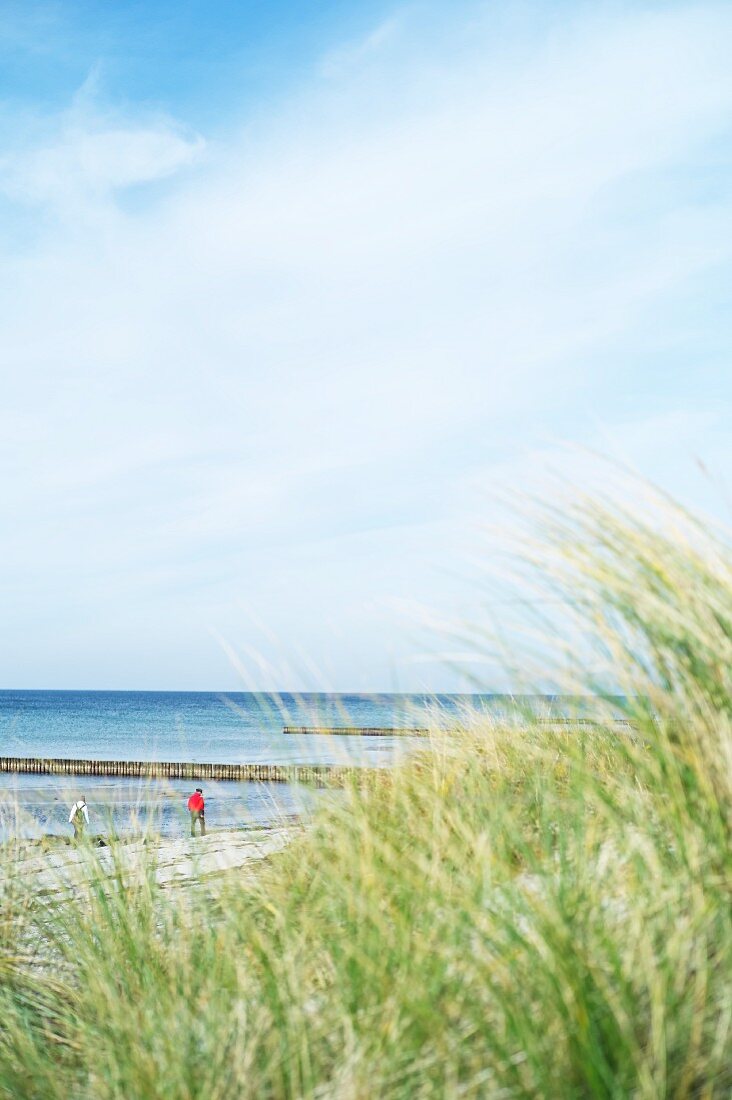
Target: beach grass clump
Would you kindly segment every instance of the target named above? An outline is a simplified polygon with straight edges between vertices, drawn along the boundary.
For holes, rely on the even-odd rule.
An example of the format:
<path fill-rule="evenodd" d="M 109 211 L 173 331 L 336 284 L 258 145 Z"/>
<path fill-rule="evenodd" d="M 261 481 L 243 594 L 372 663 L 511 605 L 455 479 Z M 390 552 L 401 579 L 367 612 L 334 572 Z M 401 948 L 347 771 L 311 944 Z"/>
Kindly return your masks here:
<path fill-rule="evenodd" d="M 237 872 L 192 887 L 162 891 L 155 885 L 153 845 L 134 877 L 122 858 L 112 879 L 100 877 L 90 849 L 75 892 L 29 907 L 16 935 L 13 919 L 2 921 L 3 982 L 0 991 L 0 1093 L 31 1097 L 300 1098 L 608 1097 L 727 1097 L 732 1090 L 732 866 L 730 855 L 732 554 L 725 540 L 672 508 L 645 518 L 585 501 L 550 522 L 551 553 L 537 561 L 542 577 L 582 628 L 583 643 L 573 651 L 572 691 L 582 680 L 606 718 L 596 725 L 478 721 L 434 734 L 419 754 L 325 799 L 305 832 L 252 876 Z M 631 725 L 617 729 L 618 694 Z"/>

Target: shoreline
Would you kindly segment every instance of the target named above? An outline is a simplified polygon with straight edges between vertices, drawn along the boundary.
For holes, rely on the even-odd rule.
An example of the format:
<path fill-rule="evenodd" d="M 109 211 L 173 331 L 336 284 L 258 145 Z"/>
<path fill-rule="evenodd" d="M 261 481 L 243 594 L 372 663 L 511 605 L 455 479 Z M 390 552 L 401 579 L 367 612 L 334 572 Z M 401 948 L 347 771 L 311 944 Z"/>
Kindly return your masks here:
<path fill-rule="evenodd" d="M 90 819 L 87 832 L 90 837 L 114 838 L 128 842 L 133 836 L 158 835 L 168 839 L 183 836 L 189 831 L 189 817 L 185 805 L 193 786 L 183 781 L 92 778 L 80 783 L 68 777 L 49 776 L 0 787 L 0 844 L 41 844 L 49 849 L 72 839 L 72 828 L 68 822 L 69 808 L 81 794 L 89 805 Z M 309 814 L 325 790 L 280 784 L 228 782 L 204 783 L 209 831 L 248 831 L 258 828 L 274 828 L 300 820 Z"/>

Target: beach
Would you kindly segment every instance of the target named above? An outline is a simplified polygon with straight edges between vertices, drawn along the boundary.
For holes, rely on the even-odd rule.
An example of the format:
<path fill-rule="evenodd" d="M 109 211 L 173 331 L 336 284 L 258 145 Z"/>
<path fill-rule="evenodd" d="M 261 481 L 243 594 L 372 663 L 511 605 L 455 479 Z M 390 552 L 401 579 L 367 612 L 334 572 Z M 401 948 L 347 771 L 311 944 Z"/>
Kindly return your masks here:
<path fill-rule="evenodd" d="M 86 844 L 56 844 L 47 848 L 37 844 L 22 845 L 6 854 L 4 884 L 19 874 L 25 888 L 38 896 L 60 898 L 88 887 L 91 881 L 122 881 L 128 889 L 154 866 L 154 882 L 159 887 L 198 885 L 226 872 L 253 866 L 284 848 L 303 829 L 295 824 L 268 829 L 232 830 L 222 829 L 208 832 L 206 836 L 169 838 L 149 836 L 110 846 L 99 847 L 93 835 Z M 4 886 L 0 882 L 0 904 L 3 899 Z"/>

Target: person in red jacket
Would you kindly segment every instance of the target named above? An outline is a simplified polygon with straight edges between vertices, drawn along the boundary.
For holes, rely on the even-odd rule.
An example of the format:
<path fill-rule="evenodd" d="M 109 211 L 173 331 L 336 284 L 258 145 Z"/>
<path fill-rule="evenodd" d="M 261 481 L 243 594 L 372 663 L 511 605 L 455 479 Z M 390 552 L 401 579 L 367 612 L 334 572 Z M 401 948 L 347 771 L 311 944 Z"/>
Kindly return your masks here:
<path fill-rule="evenodd" d="M 196 822 L 200 822 L 200 832 L 201 836 L 206 836 L 205 817 L 205 805 L 202 788 L 196 788 L 195 792 L 189 797 L 187 805 L 191 818 L 191 837 L 195 836 L 195 830 Z"/>

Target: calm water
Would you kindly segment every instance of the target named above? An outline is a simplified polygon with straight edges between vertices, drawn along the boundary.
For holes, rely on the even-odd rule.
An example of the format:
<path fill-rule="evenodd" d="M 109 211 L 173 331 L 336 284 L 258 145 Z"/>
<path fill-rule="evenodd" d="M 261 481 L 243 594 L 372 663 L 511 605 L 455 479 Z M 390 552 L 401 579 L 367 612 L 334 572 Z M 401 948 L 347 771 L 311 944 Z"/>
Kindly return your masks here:
<path fill-rule="evenodd" d="M 386 765 L 416 742 L 412 737 L 370 738 L 282 734 L 283 725 L 416 727 L 437 723 L 448 725 L 469 708 L 501 715 L 513 706 L 506 696 L 337 695 L 333 694 L 277 695 L 155 692 L 0 691 L 0 755 L 114 759 L 292 763 L 352 763 L 367 766 Z M 91 806 L 91 831 L 139 829 L 153 816 L 164 833 L 175 833 L 186 827 L 185 800 L 191 785 L 182 781 L 160 783 L 112 779 L 0 774 L 0 835 L 21 831 L 30 834 L 69 832 L 67 806 L 82 792 Z M 314 795 L 282 784 L 206 783 L 207 817 L 211 828 L 274 822 L 311 806 Z"/>
<path fill-rule="evenodd" d="M 402 739 L 282 735 L 282 726 L 422 726 L 431 718 L 447 722 L 473 701 L 483 705 L 496 705 L 499 697 L 388 695 L 284 694 L 276 696 L 247 693 L 230 694 L 166 692 L 0 691 L 0 755 L 45 756 L 81 758 L 182 760 L 222 762 L 335 763 L 350 760 L 373 764 L 391 755 Z"/>
<path fill-rule="evenodd" d="M 86 758 L 231 762 L 388 764 L 415 739 L 282 735 L 282 725 L 315 726 L 420 726 L 431 720 L 447 722 L 472 702 L 470 697 L 436 697 L 397 695 L 272 695 L 157 692 L 10 691 L 0 691 L 0 755 Z M 185 800 L 192 784 L 181 781 L 147 782 L 94 777 L 19 775 L 0 773 L 0 836 L 20 832 L 31 835 L 69 832 L 67 807 L 82 792 L 91 806 L 91 832 L 126 831 L 146 826 L 152 817 L 165 834 L 186 830 Z M 309 808 L 314 794 L 280 784 L 206 783 L 207 813 L 210 828 L 272 823 Z"/>

